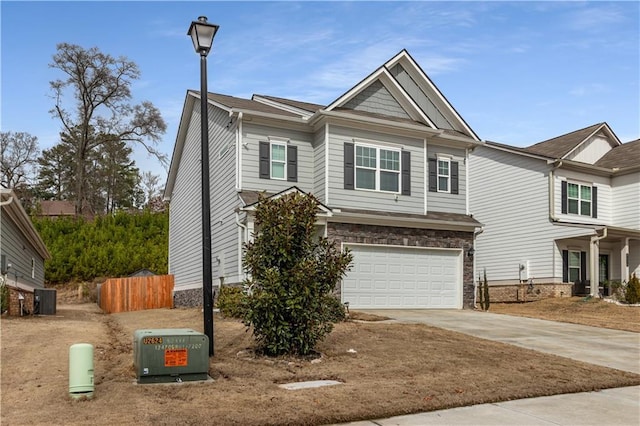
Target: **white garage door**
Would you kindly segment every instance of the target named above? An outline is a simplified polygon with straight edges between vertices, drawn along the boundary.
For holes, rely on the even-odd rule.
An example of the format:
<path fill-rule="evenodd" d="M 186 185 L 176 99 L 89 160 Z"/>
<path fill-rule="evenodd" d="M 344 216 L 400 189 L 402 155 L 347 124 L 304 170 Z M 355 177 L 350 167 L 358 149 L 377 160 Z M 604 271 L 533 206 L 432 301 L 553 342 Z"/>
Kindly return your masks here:
<path fill-rule="evenodd" d="M 352 268 L 343 280 L 342 289 L 342 302 L 349 302 L 349 308 L 371 309 L 390 308 L 462 308 L 461 250 L 442 250 L 381 246 L 348 245 L 353 255 Z"/>

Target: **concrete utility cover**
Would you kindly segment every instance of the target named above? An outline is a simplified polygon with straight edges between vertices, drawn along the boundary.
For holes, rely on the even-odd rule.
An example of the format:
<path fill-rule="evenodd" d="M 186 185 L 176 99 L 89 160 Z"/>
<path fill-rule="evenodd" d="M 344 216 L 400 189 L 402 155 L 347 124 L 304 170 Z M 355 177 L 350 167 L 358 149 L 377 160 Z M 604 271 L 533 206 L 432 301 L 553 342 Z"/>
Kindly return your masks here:
<path fill-rule="evenodd" d="M 283 384 L 279 385 L 279 387 L 289 390 L 297 390 L 302 389 L 315 388 L 325 386 L 337 385 L 342 384 L 342 382 L 331 380 L 316 380 L 318 381 L 313 381 L 299 382 Z"/>

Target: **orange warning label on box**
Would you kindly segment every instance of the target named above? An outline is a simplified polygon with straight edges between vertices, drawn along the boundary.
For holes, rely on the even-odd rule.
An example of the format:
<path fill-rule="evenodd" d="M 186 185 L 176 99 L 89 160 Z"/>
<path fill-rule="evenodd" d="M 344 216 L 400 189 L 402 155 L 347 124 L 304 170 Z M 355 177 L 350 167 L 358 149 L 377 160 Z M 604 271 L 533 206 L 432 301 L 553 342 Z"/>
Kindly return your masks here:
<path fill-rule="evenodd" d="M 165 367 L 179 367 L 188 365 L 188 352 L 186 348 L 180 349 L 166 349 L 164 357 L 165 363 Z"/>

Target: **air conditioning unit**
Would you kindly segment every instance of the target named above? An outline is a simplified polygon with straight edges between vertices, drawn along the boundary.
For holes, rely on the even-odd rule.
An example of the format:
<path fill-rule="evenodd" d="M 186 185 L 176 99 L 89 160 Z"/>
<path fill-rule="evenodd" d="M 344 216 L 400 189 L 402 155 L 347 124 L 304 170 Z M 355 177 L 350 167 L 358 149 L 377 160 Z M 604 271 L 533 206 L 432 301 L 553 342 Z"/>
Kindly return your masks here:
<path fill-rule="evenodd" d="M 163 383 L 204 380 L 208 380 L 209 358 L 209 340 L 207 336 L 190 329 L 144 329 L 135 331 L 133 341 L 134 363 L 138 383 Z"/>

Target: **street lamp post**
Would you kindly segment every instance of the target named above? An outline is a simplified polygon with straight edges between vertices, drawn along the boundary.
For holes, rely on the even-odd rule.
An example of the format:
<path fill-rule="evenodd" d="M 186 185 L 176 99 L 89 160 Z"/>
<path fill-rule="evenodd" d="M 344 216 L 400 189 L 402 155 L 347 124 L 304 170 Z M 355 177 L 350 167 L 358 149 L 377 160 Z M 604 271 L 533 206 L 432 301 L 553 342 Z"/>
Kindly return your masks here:
<path fill-rule="evenodd" d="M 208 23 L 206 16 L 200 16 L 197 21 L 193 21 L 190 26 L 187 35 L 191 36 L 195 50 L 200 54 L 200 64 L 201 70 L 200 74 L 201 88 L 200 92 L 201 104 L 201 152 L 202 206 L 203 268 L 203 296 L 204 332 L 209 340 L 209 356 L 214 356 L 213 313 L 212 268 L 211 241 L 210 208 L 209 143 L 207 89 L 207 77 L 206 58 L 212 46 L 213 40 L 218 29 L 218 25 Z"/>

